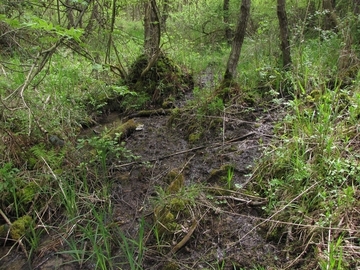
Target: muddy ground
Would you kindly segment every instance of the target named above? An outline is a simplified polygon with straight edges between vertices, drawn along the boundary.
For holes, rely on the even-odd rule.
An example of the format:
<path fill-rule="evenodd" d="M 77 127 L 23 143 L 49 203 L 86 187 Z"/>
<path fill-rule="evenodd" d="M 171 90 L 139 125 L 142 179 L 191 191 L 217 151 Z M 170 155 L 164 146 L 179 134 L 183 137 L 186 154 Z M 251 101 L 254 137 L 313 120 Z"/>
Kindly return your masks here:
<path fill-rule="evenodd" d="M 192 112 L 183 112 L 178 118 L 171 115 L 155 115 L 144 117 L 131 117 L 140 126 L 137 130 L 124 139 L 127 148 L 141 159 L 131 163 L 113 162 L 110 172 L 113 182 L 112 203 L 115 209 L 113 219 L 128 237 L 134 237 L 138 234 L 140 221 L 143 217 L 146 223 L 143 269 L 252 269 L 256 266 L 264 266 L 264 269 L 279 269 L 284 262 L 284 255 L 278 245 L 267 240 L 265 231 L 259 225 L 263 220 L 261 207 L 266 203 L 263 199 L 247 195 L 245 189 L 250 180 L 249 174 L 253 171 L 251 167 L 261 155 L 263 148 L 271 139 L 273 116 L 260 108 L 254 109 L 242 104 L 235 104 L 224 112 L 223 116 L 202 118 L 201 137 L 189 139 L 196 131 L 189 132 L 186 124 L 197 122 L 197 116 Z M 182 229 L 163 239 L 163 247 L 159 248 L 152 230 L 155 221 L 154 212 L 154 202 L 158 196 L 159 187 L 165 189 L 170 184 L 165 180 L 168 173 L 175 169 L 183 174 L 186 187 L 198 184 L 209 189 L 196 196 L 196 203 L 189 206 L 191 214 L 184 215 L 178 213 L 177 221 Z M 70 261 L 74 260 L 69 255 L 56 253 L 56 249 L 34 257 L 33 263 L 29 264 L 20 249 L 15 253 L 13 249 L 8 256 L 2 257 L 9 251 L 9 247 L 2 247 L 0 252 L 1 262 L 0 269 L 79 269 L 79 265 Z M 83 135 L 91 136 L 93 129 L 100 131 L 105 127 L 109 129 L 125 121 L 122 115 L 111 113 L 97 126 L 83 132 Z M 226 191 L 226 183 L 220 181 L 221 168 L 230 164 L 234 169 L 231 191 Z M 123 255 L 119 249 L 114 256 L 121 267 L 115 269 L 129 269 L 128 265 L 122 263 Z M 82 269 L 93 269 L 94 264 L 83 264 Z M 179 246 L 180 241 L 187 238 L 185 244 Z"/>

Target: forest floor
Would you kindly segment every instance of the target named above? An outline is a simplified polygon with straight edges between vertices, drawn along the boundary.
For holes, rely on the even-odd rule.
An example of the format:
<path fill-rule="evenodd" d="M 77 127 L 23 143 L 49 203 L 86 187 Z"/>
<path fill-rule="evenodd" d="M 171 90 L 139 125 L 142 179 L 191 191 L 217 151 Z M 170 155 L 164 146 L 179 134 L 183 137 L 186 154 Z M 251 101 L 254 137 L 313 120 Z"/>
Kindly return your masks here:
<path fill-rule="evenodd" d="M 117 224 L 128 238 L 135 239 L 139 236 L 141 219 L 145 221 L 144 238 L 143 269 L 256 269 L 262 267 L 268 269 L 279 269 L 285 263 L 284 244 L 267 241 L 262 206 L 266 205 L 266 200 L 246 191 L 246 187 L 251 180 L 252 167 L 261 155 L 264 147 L 271 141 L 273 124 L 278 116 L 278 112 L 269 112 L 268 108 L 252 108 L 235 101 L 232 106 L 225 110 L 222 116 L 203 118 L 199 121 L 199 116 L 190 111 L 182 110 L 184 100 L 177 103 L 181 112 L 177 115 L 152 115 L 144 117 L 133 115 L 132 119 L 136 122 L 139 128 L 124 139 L 126 148 L 141 159 L 130 163 L 120 163 L 115 159 L 111 163 L 109 175 L 113 182 L 111 202 L 114 208 L 113 221 Z M 1 248 L 0 256 L 3 258 L 0 269 L 79 269 L 79 264 L 73 262 L 73 257 L 62 251 L 67 247 L 61 243 L 51 243 L 51 234 L 43 239 L 45 251 L 35 255 L 32 263 L 28 263 L 21 250 L 10 252 L 8 247 Z M 171 199 L 166 202 L 159 202 L 161 190 L 165 192 L 169 185 L 168 177 L 174 170 L 183 176 L 184 182 L 176 194 L 169 194 L 165 196 L 186 201 L 173 219 L 178 225 L 173 233 L 164 233 L 160 240 L 153 234 L 158 212 L 172 207 Z M 124 116 L 117 113 L 111 113 L 102 119 L 97 126 L 82 131 L 81 137 L 97 136 L 93 132 L 112 128 L 124 122 Z M 126 270 L 128 266 L 121 264 L 126 258 L 120 249 L 114 249 L 114 258 Z M 201 136 L 196 137 L 198 128 L 190 132 L 190 125 L 201 124 Z M 84 263 L 81 269 L 94 269 L 94 264 Z M 200 188 L 191 196 L 196 187 Z M 52 245 L 59 247 L 47 248 Z M 9 252 L 8 256 L 2 257 Z"/>

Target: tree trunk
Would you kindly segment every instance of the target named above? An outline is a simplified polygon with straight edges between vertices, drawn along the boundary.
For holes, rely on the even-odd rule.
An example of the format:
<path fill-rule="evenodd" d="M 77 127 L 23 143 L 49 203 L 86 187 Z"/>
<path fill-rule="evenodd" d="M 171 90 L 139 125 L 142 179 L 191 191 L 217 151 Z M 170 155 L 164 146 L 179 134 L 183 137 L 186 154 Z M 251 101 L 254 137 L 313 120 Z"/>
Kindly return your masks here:
<path fill-rule="evenodd" d="M 225 37 L 227 41 L 228 44 L 231 45 L 232 39 L 232 32 L 229 23 L 229 0 L 224 0 L 223 3 L 223 20 L 225 27 Z"/>
<path fill-rule="evenodd" d="M 92 3 L 93 7 L 90 17 L 88 20 L 88 23 L 84 30 L 84 40 L 86 40 L 91 34 L 94 29 L 95 25 L 97 19 L 96 19 L 99 15 L 98 7 L 98 3 L 94 3 L 96 2 Z M 90 6 L 90 3 L 89 4 Z"/>
<path fill-rule="evenodd" d="M 336 28 L 338 24 L 336 15 L 333 8 L 333 4 L 331 0 L 323 0 L 322 2 L 323 6 L 323 10 L 328 12 L 325 15 L 324 23 L 323 24 L 324 30 L 332 30 Z"/>
<path fill-rule="evenodd" d="M 113 43 L 112 39 L 113 37 L 113 33 L 115 25 L 116 15 L 116 0 L 112 0 L 112 11 L 111 20 L 110 29 L 109 38 L 108 40 L 106 54 L 105 59 L 105 63 L 110 63 L 110 56 L 111 48 Z"/>
<path fill-rule="evenodd" d="M 240 14 L 237 25 L 235 33 L 229 58 L 227 64 L 226 70 L 224 76 L 224 81 L 231 82 L 235 77 L 242 46 L 246 32 L 246 28 L 250 13 L 251 0 L 242 0 L 240 10 Z"/>
<path fill-rule="evenodd" d="M 68 27 L 69 29 L 74 26 L 75 22 L 73 13 L 73 9 L 71 8 L 71 4 L 70 0 L 67 0 L 66 3 L 66 14 L 68 21 Z"/>
<path fill-rule="evenodd" d="M 146 56 L 147 56 L 149 60 L 155 56 L 158 53 L 160 44 L 160 36 L 161 32 L 160 29 L 160 25 L 158 9 L 156 4 L 156 0 L 150 0 L 145 3 L 144 31 L 144 52 Z"/>
<path fill-rule="evenodd" d="M 291 54 L 289 38 L 288 22 L 287 17 L 286 11 L 285 0 L 277 0 L 277 14 L 279 22 L 280 33 L 281 47 L 283 62 L 283 68 L 288 70 L 291 66 Z"/>
<path fill-rule="evenodd" d="M 354 0 L 353 6 L 354 14 L 356 14 L 356 15 L 360 13 L 360 0 Z"/>
<path fill-rule="evenodd" d="M 164 0 L 163 2 L 163 6 L 161 20 L 161 29 L 162 31 L 166 31 L 166 22 L 169 15 L 170 7 L 170 5 L 169 0 Z"/>

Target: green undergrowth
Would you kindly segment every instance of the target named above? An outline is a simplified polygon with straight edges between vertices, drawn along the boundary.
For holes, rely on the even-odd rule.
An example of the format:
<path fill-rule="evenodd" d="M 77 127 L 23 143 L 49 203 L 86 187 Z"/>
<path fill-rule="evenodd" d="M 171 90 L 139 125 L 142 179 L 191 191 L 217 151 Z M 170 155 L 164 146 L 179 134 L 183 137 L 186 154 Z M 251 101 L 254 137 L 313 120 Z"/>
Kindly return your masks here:
<path fill-rule="evenodd" d="M 21 87 L 27 80 L 35 60 L 25 57 L 50 48 L 62 34 L 77 39 L 81 32 L 74 29 L 55 28 L 44 20 L 32 23 L 33 16 L 25 19 L 33 29 L 27 34 L 33 38 L 42 37 L 36 46 L 20 42 L 21 47 L 11 55 L 1 55 L 0 106 L 0 138 L 0 204 L 2 225 L 0 229 L 1 245 L 10 236 L 11 244 L 18 243 L 31 261 L 35 255 L 55 248 L 39 245 L 44 237 L 54 237 L 52 243 L 64 245 L 63 253 L 72 257 L 77 266 L 99 269 L 142 269 L 145 223 L 140 220 L 135 237 L 120 230 L 117 221 L 113 220 L 114 206 L 111 197 L 115 179 L 114 164 L 137 160 L 122 140 L 126 134 L 121 128 L 95 135 L 79 136 L 83 129 L 98 124 L 107 113 L 137 110 L 154 101 L 163 102 L 162 95 L 169 99 L 169 103 L 176 103 L 178 96 L 184 97 L 194 76 L 196 84 L 183 108 L 173 110 L 169 123 L 183 132 L 190 145 L 202 142 L 203 137 L 220 133 L 227 114 L 242 108 L 241 114 L 233 114 L 242 120 L 246 111 L 274 105 L 285 109 L 280 122 L 275 125 L 275 139 L 268 148 L 254 171 L 251 189 L 267 199 L 269 203 L 263 210 L 269 217 L 267 238 L 277 243 L 285 243 L 292 258 L 304 252 L 322 269 L 356 269 L 358 256 L 351 252 L 351 247 L 358 247 L 359 201 L 360 150 L 359 139 L 360 99 L 357 48 L 356 41 L 351 45 L 351 38 L 358 39 L 357 18 L 349 15 L 341 21 L 339 31 L 321 30 L 322 14 L 307 14 L 307 1 L 298 1 L 290 13 L 293 68 L 286 72 L 281 69 L 275 2 L 264 5 L 261 0 L 253 1 L 252 17 L 241 53 L 235 92 L 230 87 L 218 93 L 230 50 L 224 36 L 224 25 L 220 1 L 206 1 L 190 1 L 176 12 L 171 12 L 167 25 L 168 31 L 163 33 L 161 47 L 166 56 L 140 84 L 137 80 L 147 63 L 140 56 L 143 52 L 143 26 L 134 4 L 132 13 L 120 9 L 113 35 L 113 42 L 119 53 L 119 60 L 113 51 L 109 57 L 112 64 L 122 64 L 132 75 L 133 83 L 138 85 L 131 90 L 104 62 L 108 32 L 103 30 L 88 38 L 88 44 L 79 44 L 81 53 L 64 46 L 59 46 L 44 68 L 22 92 Z M 170 239 L 179 230 L 190 227 L 199 194 L 205 190 L 203 186 L 185 186 L 182 176 L 175 175 L 165 188 L 156 187 L 157 197 L 153 202 L 154 225 L 152 233 L 161 252 L 167 251 L 171 240 L 180 241 L 183 234 L 178 234 L 177 239 Z M 212 175 L 220 178 L 220 187 L 230 190 L 235 188 L 233 166 L 213 170 Z M 238 3 L 231 1 L 230 27 L 234 27 L 238 13 Z M 164 74 L 162 80 L 158 80 L 159 70 Z M 11 34 L 20 28 L 5 30 Z M 126 18 L 131 13 L 134 18 Z"/>
<path fill-rule="evenodd" d="M 337 88 L 327 89 L 315 97 L 308 95 L 293 99 L 286 102 L 283 117 L 275 127 L 275 140 L 266 150 L 253 175 L 253 189 L 269 200 L 269 204 L 264 209 L 270 217 L 268 237 L 276 241 L 281 239 L 294 237 L 298 240 L 290 244 L 294 253 L 298 247 L 304 247 L 313 252 L 322 269 L 352 269 L 357 265 L 353 260 L 354 254 L 347 248 L 351 245 L 356 245 L 353 232 L 348 230 L 359 222 L 357 211 L 359 211 L 360 179 L 360 146 L 358 142 L 358 123 L 360 116 L 360 93 L 357 87 L 346 89 Z M 338 267 L 326 268 L 336 263 Z"/>

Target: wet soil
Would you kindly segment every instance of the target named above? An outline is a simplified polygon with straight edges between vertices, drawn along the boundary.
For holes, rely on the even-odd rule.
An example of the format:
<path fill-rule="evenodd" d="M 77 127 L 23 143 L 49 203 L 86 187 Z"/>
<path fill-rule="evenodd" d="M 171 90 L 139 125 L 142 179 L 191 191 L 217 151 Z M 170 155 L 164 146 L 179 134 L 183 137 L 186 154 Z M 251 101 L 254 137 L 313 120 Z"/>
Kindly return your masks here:
<path fill-rule="evenodd" d="M 182 125 L 175 122 L 169 127 L 169 117 L 157 116 L 146 118 L 138 118 L 134 120 L 143 125 L 143 129 L 133 134 L 126 141 L 126 146 L 136 155 L 141 156 L 141 161 L 146 162 L 147 166 L 139 164 L 121 165 L 116 166 L 122 174 L 129 173 L 129 179 L 119 184 L 115 193 L 116 198 L 116 211 L 120 217 L 127 217 L 127 225 L 123 225 L 130 234 L 136 233 L 137 218 L 143 213 L 151 213 L 151 204 L 148 199 L 156 195 L 156 187 L 163 187 L 167 185 L 164 179 L 168 172 L 174 169 L 180 169 L 184 174 L 186 186 L 196 183 L 209 187 L 221 188 L 225 185 L 217 177 L 213 177 L 214 171 L 229 163 L 234 169 L 234 186 L 240 188 L 232 194 L 224 195 L 215 193 L 214 197 L 205 195 L 197 199 L 198 225 L 187 244 L 177 253 L 169 257 L 154 250 L 149 250 L 149 255 L 145 257 L 145 269 L 161 269 L 173 262 L 180 269 L 210 269 L 215 265 L 230 269 L 250 268 L 259 265 L 276 267 L 281 264 L 281 253 L 275 243 L 268 242 L 265 238 L 266 233 L 255 226 L 261 221 L 261 202 L 255 203 L 241 192 L 250 179 L 251 167 L 262 152 L 259 142 L 266 144 L 271 134 L 272 126 L 272 119 L 269 115 L 265 118 L 262 111 L 248 112 L 249 108 L 241 106 L 231 110 L 231 114 L 217 118 L 218 126 L 214 126 L 213 119 L 209 117 L 208 126 L 205 130 L 203 138 L 195 143 L 189 143 L 186 128 Z M 191 224 L 185 221 L 183 226 L 188 229 Z M 130 232 L 134 227 L 136 232 Z"/>
<path fill-rule="evenodd" d="M 123 140 L 134 155 L 141 157 L 136 162 L 124 163 L 114 160 L 110 172 L 113 182 L 112 203 L 114 207 L 114 220 L 128 237 L 135 238 L 139 231 L 140 219 L 144 218 L 147 223 L 143 269 L 250 269 L 255 266 L 263 266 L 267 269 L 278 269 L 283 262 L 283 255 L 277 244 L 266 240 L 266 232 L 258 225 L 261 221 L 263 200 L 246 194 L 245 188 L 250 179 L 251 167 L 262 154 L 262 146 L 270 140 L 273 120 L 271 114 L 265 112 L 260 108 L 250 108 L 242 104 L 231 106 L 222 116 L 201 119 L 202 135 L 199 140 L 189 140 L 189 132 L 186 126 L 187 121 L 196 121 L 196 114 L 184 113 L 177 119 L 171 119 L 172 115 L 154 115 L 147 117 L 132 117 L 140 128 Z M 229 163 L 234 169 L 232 191 L 224 192 L 201 193 L 196 199 L 196 204 L 192 206 L 193 215 L 179 219 L 183 231 L 176 232 L 166 240 L 164 248 L 159 249 L 151 228 L 154 223 L 154 211 L 153 202 L 158 195 L 159 187 L 165 188 L 168 184 L 165 179 L 167 174 L 174 169 L 181 171 L 184 176 L 186 186 L 198 184 L 211 190 L 224 190 L 224 184 L 214 175 L 214 171 Z M 0 269 L 79 269 L 79 264 L 71 263 L 73 259 L 65 254 L 59 254 L 57 248 L 36 259 L 29 266 L 21 250 L 9 253 L 2 261 Z M 123 121 L 122 116 L 113 112 L 97 127 L 84 131 L 83 136 L 90 136 L 94 128 L 98 131 L 118 125 Z M 196 225 L 187 242 L 176 252 L 170 252 L 187 234 L 192 227 L 195 218 Z M 124 258 L 120 251 L 114 255 L 120 263 Z M 93 269 L 93 265 L 84 264 L 81 269 Z M 9 251 L 2 247 L 0 257 L 4 256 Z M 128 269 L 125 264 L 121 269 Z"/>

